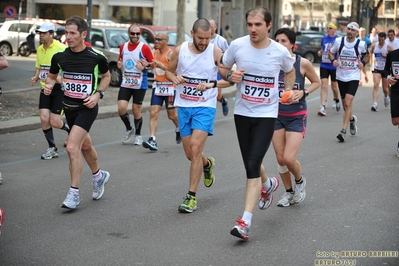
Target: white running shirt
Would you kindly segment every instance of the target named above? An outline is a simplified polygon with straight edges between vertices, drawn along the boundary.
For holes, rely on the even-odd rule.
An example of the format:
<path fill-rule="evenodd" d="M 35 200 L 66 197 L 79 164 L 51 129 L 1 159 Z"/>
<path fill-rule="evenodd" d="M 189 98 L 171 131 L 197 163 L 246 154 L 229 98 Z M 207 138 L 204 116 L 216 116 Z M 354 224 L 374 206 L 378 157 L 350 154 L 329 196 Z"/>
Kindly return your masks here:
<path fill-rule="evenodd" d="M 362 53 L 367 53 L 367 47 L 365 41 L 360 41 L 358 47 L 358 56 L 356 53 L 354 48 L 356 43 L 358 39 L 356 39 L 352 42 L 347 42 L 346 37 L 337 38 L 330 49 L 330 52 L 334 54 L 339 52 L 340 47 L 342 38 L 344 38 L 344 46 L 341 51 L 341 54 L 338 55 L 338 59 L 339 65 L 336 69 L 336 79 L 343 82 L 347 82 L 356 80 L 360 80 L 360 74 L 361 70 L 358 67 L 358 65 L 361 61 L 360 57 Z"/>
<path fill-rule="evenodd" d="M 187 81 L 183 84 L 176 85 L 176 91 L 175 106 L 184 107 L 209 107 L 216 108 L 216 100 L 218 92 L 217 88 L 213 88 L 202 92 L 197 92 L 196 89 L 199 83 L 207 83 L 211 80 L 216 80 L 217 70 L 217 66 L 215 65 L 214 52 L 214 45 L 210 42 L 205 51 L 199 54 L 195 54 L 190 51 L 188 45 L 190 41 L 185 41 L 181 46 L 178 58 L 178 65 L 176 70 L 177 74 L 183 76 Z"/>
<path fill-rule="evenodd" d="M 251 44 L 249 35 L 239 38 L 231 42 L 229 47 L 223 55 L 223 65 L 229 68 L 236 64 L 236 70 L 244 69 L 244 76 L 241 82 L 236 84 L 237 88 L 235 109 L 234 114 L 250 117 L 276 118 L 278 114 L 279 96 L 278 81 L 280 69 L 286 72 L 291 71 L 295 60 L 290 54 L 287 48 L 280 44 L 270 39 L 270 44 L 267 48 L 261 49 L 254 48 Z"/>

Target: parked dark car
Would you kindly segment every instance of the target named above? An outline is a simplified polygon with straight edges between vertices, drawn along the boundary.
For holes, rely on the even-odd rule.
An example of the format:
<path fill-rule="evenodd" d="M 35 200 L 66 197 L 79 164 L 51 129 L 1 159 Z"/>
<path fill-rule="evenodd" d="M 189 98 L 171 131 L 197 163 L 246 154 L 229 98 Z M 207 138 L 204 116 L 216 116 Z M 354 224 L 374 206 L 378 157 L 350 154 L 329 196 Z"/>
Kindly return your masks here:
<path fill-rule="evenodd" d="M 296 41 L 293 50 L 294 53 L 299 55 L 307 59 L 312 63 L 321 61 L 319 55 L 318 57 L 318 52 L 321 48 L 321 40 L 323 36 L 324 35 L 315 34 L 308 34 L 304 35 L 300 35 L 296 37 Z"/>

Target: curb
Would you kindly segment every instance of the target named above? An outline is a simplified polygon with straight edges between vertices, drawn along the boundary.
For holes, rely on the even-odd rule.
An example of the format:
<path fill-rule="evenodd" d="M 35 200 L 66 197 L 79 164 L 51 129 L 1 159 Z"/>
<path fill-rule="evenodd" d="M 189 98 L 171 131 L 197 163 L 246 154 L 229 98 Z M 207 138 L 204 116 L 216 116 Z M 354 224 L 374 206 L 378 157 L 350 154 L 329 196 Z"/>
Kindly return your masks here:
<path fill-rule="evenodd" d="M 39 116 L 31 117 L 24 118 L 5 121 L 0 121 L 0 134 L 5 134 L 9 133 L 20 132 L 39 129 L 41 128 L 41 124 Z M 99 112 L 96 119 L 104 119 L 116 117 L 119 117 L 117 105 L 110 105 L 106 106 L 99 106 Z M 222 90 L 223 96 L 227 98 L 231 98 L 235 96 L 236 90 L 236 86 L 232 86 Z M 142 107 L 142 114 L 150 110 L 150 96 L 146 96 L 143 102 Z M 230 108 L 233 108 L 231 104 L 230 102 Z M 165 107 L 161 108 L 164 109 Z"/>

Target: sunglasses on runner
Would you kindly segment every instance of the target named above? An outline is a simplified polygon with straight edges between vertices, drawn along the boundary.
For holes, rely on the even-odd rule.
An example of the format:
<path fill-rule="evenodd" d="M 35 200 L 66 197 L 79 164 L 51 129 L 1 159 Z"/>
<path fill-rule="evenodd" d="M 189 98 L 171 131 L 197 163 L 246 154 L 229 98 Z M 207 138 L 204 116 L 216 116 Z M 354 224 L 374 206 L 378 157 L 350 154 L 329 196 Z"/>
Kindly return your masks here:
<path fill-rule="evenodd" d="M 135 35 L 138 36 L 142 33 L 139 32 L 130 32 L 130 35 L 135 36 Z"/>
<path fill-rule="evenodd" d="M 155 38 L 156 41 L 162 41 L 167 39 L 161 38 Z"/>

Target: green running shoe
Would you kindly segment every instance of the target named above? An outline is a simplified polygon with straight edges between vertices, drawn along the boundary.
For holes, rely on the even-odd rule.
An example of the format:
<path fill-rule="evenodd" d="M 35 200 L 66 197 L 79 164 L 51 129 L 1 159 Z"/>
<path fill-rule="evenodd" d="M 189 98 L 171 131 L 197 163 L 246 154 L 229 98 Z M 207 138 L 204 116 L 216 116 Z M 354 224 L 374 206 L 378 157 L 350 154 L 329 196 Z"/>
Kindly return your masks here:
<path fill-rule="evenodd" d="M 179 212 L 187 213 L 191 213 L 197 209 L 197 202 L 195 197 L 188 194 L 187 193 L 182 204 L 181 203 L 178 209 Z"/>
<path fill-rule="evenodd" d="M 210 166 L 207 168 L 204 167 L 203 171 L 204 173 L 204 179 L 203 179 L 205 187 L 210 187 L 214 182 L 215 181 L 215 177 L 213 171 L 213 167 L 214 169 L 215 162 L 214 158 L 210 157 L 207 158 L 210 163 Z"/>

